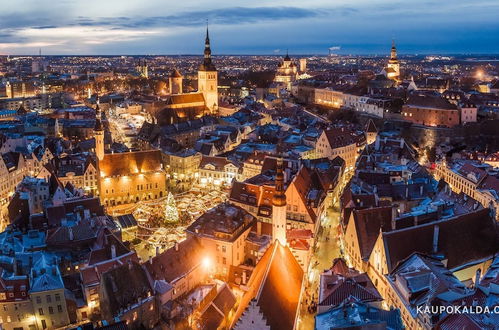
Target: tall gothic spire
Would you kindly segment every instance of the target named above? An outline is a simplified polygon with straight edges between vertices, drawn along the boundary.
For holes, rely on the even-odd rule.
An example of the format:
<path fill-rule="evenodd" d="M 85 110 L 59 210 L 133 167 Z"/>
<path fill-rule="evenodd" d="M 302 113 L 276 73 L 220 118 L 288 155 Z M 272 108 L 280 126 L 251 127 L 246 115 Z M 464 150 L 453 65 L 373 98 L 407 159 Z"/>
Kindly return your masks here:
<path fill-rule="evenodd" d="M 283 142 L 283 133 L 279 132 L 277 137 L 278 141 L 276 147 L 277 158 L 276 165 L 275 189 L 275 193 L 273 197 L 273 206 L 282 206 L 286 205 L 286 199 L 284 187 L 284 174 L 283 167 L 284 169 L 283 160 L 284 149 Z"/>
<path fill-rule="evenodd" d="M 204 58 L 203 62 L 200 67 L 200 70 L 205 71 L 214 71 L 216 70 L 212 62 L 211 57 L 211 48 L 209 36 L 208 21 L 207 19 L 206 26 L 206 36 L 205 41 Z"/>
<path fill-rule="evenodd" d="M 96 119 L 95 124 L 94 131 L 101 131 L 103 130 L 102 121 L 102 116 L 100 108 L 100 102 L 98 94 L 96 97 L 96 110 L 95 108 L 96 114 Z"/>
<path fill-rule="evenodd" d="M 205 46 L 204 55 L 205 63 L 207 59 L 210 59 L 210 63 L 211 61 L 211 51 L 209 35 L 208 22 L 208 20 L 207 19 L 206 26 L 206 31 Z"/>
<path fill-rule="evenodd" d="M 282 155 L 279 155 L 279 158 L 277 159 L 276 166 L 275 189 L 275 193 L 272 201 L 274 206 L 285 206 L 286 204 L 286 199 L 284 187 L 284 181 L 283 160 Z"/>

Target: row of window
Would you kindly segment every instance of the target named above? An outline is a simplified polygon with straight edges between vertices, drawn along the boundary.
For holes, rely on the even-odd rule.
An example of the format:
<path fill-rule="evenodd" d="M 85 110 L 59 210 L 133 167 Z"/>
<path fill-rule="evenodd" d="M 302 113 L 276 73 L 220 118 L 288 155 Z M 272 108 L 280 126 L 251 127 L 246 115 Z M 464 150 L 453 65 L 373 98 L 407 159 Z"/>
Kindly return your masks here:
<path fill-rule="evenodd" d="M 51 315 L 55 314 L 54 313 L 54 308 L 51 306 L 49 306 L 48 309 L 48 313 Z M 44 310 L 43 308 L 38 308 L 38 314 L 41 316 L 45 315 Z M 57 305 L 57 309 L 58 313 L 64 312 L 63 311 L 62 305 Z"/>
<path fill-rule="evenodd" d="M 52 301 L 52 297 L 51 295 L 47 295 L 46 294 L 45 299 L 47 303 L 51 303 Z M 61 301 L 61 297 L 60 294 L 54 294 L 54 298 L 56 302 L 57 302 Z M 37 304 L 41 304 L 42 302 L 42 296 L 37 296 L 35 299 Z"/>

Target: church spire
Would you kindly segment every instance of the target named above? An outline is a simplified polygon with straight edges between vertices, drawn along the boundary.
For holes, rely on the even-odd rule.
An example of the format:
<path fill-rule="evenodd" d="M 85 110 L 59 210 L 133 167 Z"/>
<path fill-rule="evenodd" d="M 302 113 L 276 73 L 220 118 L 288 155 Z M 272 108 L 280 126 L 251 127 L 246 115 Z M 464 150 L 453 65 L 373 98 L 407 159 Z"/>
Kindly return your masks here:
<path fill-rule="evenodd" d="M 275 190 L 272 201 L 272 237 L 274 241 L 277 240 L 280 244 L 284 246 L 287 244 L 286 231 L 286 223 L 287 219 L 286 212 L 286 198 L 284 186 L 284 168 L 282 154 L 279 154 L 276 163 Z"/>
<path fill-rule="evenodd" d="M 394 39 L 392 39 L 391 57 L 392 60 L 396 60 L 397 58 L 397 52 Z"/>
<path fill-rule="evenodd" d="M 207 58 L 211 58 L 211 51 L 209 35 L 208 21 L 207 19 L 206 26 L 206 31 L 205 46 L 204 55 L 205 61 Z"/>
<path fill-rule="evenodd" d="M 208 20 L 207 18 L 206 25 L 206 33 L 205 44 L 209 46 L 210 43 L 209 38 L 209 31 Z"/>
<path fill-rule="evenodd" d="M 205 41 L 204 58 L 200 68 L 201 71 L 216 71 L 216 69 L 212 62 L 211 55 L 211 48 L 209 36 L 208 20 L 207 19 L 206 26 L 206 36 Z"/>
<path fill-rule="evenodd" d="M 103 131 L 102 122 L 101 123 L 102 115 L 100 109 L 100 102 L 98 94 L 96 97 L 96 110 L 95 108 L 96 114 L 96 119 L 95 124 L 94 131 Z"/>
<path fill-rule="evenodd" d="M 283 160 L 282 155 L 279 155 L 279 158 L 277 159 L 276 166 L 275 189 L 275 194 L 274 194 L 272 202 L 274 206 L 285 206 L 286 204 L 286 199 L 284 187 L 284 179 L 283 164 Z"/>

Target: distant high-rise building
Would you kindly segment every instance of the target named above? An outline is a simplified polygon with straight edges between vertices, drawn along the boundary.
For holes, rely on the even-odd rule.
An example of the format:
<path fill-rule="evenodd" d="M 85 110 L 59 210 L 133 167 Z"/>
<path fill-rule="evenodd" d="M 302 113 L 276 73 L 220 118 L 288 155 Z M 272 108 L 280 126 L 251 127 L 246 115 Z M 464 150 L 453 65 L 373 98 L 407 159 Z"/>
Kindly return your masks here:
<path fill-rule="evenodd" d="M 307 65 L 307 60 L 306 58 L 302 58 L 299 60 L 300 66 L 300 71 L 301 73 L 305 73 L 307 69 L 306 67 Z"/>
<path fill-rule="evenodd" d="M 32 73 L 37 73 L 47 71 L 48 63 L 48 61 L 43 58 L 41 54 L 41 48 L 39 51 L 39 55 L 32 60 Z"/>
<path fill-rule="evenodd" d="M 218 74 L 216 69 L 213 63 L 211 57 L 211 51 L 208 27 L 207 28 L 206 33 L 204 54 L 204 58 L 198 72 L 198 91 L 202 93 L 204 97 L 206 106 L 210 111 L 214 111 L 218 109 Z"/>
<path fill-rule="evenodd" d="M 20 82 L 15 81 L 17 82 L 7 82 L 5 86 L 6 90 L 6 94 L 7 98 L 30 97 L 35 96 L 36 94 L 36 89 L 33 83 L 31 82 L 26 82 L 18 81 Z"/>

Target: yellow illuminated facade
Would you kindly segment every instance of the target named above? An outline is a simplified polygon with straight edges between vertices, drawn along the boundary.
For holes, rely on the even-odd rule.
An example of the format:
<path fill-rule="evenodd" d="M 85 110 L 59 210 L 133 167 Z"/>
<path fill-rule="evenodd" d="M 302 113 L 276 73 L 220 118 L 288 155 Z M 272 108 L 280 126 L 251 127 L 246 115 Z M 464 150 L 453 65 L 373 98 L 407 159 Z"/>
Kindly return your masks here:
<path fill-rule="evenodd" d="M 400 66 L 399 62 L 397 58 L 397 52 L 396 48 L 395 43 L 396 42 L 392 41 L 391 55 L 386 68 L 385 70 L 386 74 L 386 77 L 395 81 L 400 81 Z"/>
<path fill-rule="evenodd" d="M 158 199 L 166 196 L 166 174 L 162 165 L 161 152 L 158 150 L 108 154 L 104 156 L 103 160 L 99 162 L 100 178 L 100 195 L 101 201 L 104 205 L 109 206 L 119 205 L 133 203 L 140 201 Z"/>
<path fill-rule="evenodd" d="M 287 89 L 291 91 L 291 84 L 297 79 L 298 71 L 297 65 L 291 60 L 287 53 L 286 56 L 282 62 L 280 62 L 275 76 L 274 81 L 280 83 L 284 83 Z"/>

